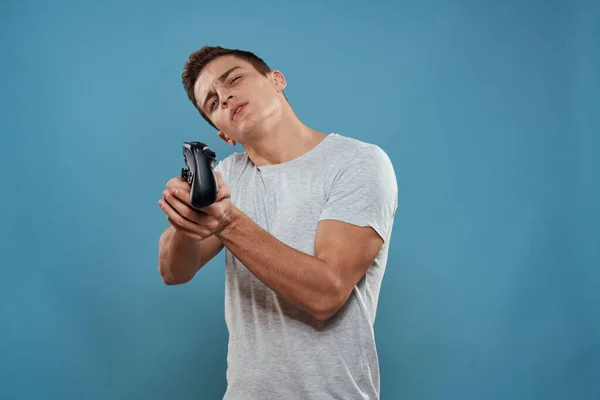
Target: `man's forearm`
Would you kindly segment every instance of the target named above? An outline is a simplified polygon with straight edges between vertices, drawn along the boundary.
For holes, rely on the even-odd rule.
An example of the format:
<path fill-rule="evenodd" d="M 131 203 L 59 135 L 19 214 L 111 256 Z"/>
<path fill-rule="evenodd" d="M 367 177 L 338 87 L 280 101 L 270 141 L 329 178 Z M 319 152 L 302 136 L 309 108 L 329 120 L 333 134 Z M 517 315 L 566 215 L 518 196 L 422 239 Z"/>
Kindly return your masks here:
<path fill-rule="evenodd" d="M 200 250 L 201 242 L 190 238 L 178 232 L 170 225 L 162 234 L 159 241 L 159 271 L 163 279 L 166 284 L 174 284 L 185 283 L 191 279 L 201 266 L 201 255 Z"/>
<path fill-rule="evenodd" d="M 232 221 L 225 229 L 216 234 L 224 245 L 263 283 L 295 305 L 310 313 L 318 319 L 327 319 L 340 303 L 339 288 L 331 270 L 326 262 L 289 246 L 278 240 L 251 220 L 248 216 L 232 205 L 233 216 Z"/>

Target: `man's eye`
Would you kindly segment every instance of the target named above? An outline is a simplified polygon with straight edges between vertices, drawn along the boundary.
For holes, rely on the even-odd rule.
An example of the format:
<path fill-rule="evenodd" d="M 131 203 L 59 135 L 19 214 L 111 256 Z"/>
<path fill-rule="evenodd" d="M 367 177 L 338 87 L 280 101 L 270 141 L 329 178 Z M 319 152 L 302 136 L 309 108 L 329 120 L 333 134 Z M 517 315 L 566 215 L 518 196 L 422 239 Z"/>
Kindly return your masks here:
<path fill-rule="evenodd" d="M 233 85 L 234 82 L 240 78 L 242 77 L 239 76 L 237 77 L 235 77 L 234 80 L 233 78 L 231 82 Z"/>

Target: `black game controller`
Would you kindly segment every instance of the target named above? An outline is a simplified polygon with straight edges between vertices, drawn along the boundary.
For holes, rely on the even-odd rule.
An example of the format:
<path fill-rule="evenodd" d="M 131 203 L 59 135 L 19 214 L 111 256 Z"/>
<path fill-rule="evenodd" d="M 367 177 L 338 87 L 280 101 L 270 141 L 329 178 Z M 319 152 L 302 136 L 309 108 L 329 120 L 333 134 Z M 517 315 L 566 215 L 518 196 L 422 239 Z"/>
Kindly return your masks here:
<path fill-rule="evenodd" d="M 218 184 L 214 169 L 214 165 L 216 161 L 216 153 L 209 149 L 205 143 L 195 142 L 183 142 L 183 152 L 186 168 L 182 168 L 181 177 L 191 185 L 190 192 L 190 202 L 193 208 L 200 209 L 208 206 L 216 201 L 218 193 Z"/>

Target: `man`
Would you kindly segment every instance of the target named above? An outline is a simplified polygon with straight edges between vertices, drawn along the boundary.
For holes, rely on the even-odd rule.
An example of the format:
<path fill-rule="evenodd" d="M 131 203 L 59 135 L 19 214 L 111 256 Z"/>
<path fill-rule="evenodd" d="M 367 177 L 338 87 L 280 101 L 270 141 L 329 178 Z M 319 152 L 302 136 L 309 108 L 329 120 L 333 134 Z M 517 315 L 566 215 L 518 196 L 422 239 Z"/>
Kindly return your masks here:
<path fill-rule="evenodd" d="M 380 391 L 378 358 L 373 329 L 381 283 L 386 264 L 394 216 L 397 206 L 397 184 L 393 167 L 386 153 L 377 146 L 334 133 L 324 134 L 308 127 L 295 114 L 282 91 L 288 83 L 280 71 L 270 69 L 259 57 L 249 52 L 207 46 L 191 54 L 184 67 L 183 84 L 191 101 L 205 119 L 218 130 L 218 137 L 232 145 L 241 144 L 244 149 L 221 160 L 215 168 L 219 186 L 217 202 L 199 212 L 189 206 L 189 185 L 178 177 L 170 179 L 159 203 L 171 223 L 159 240 L 159 271 L 166 285 L 186 283 L 225 246 L 226 250 L 225 316 L 229 337 L 226 399 L 378 399 Z M 359 106 L 348 103 L 348 116 L 360 114 Z M 342 101 L 322 87 L 323 95 L 332 97 L 326 101 Z"/>

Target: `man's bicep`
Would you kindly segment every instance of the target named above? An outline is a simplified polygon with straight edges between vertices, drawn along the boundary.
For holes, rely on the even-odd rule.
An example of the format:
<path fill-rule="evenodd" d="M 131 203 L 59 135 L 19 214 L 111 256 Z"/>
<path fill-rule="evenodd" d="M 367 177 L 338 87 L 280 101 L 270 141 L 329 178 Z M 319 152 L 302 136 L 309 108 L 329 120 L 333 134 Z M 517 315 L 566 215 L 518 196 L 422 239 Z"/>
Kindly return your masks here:
<path fill-rule="evenodd" d="M 349 295 L 352 289 L 365 274 L 374 261 L 383 246 L 384 240 L 372 227 L 360 226 L 336 220 L 322 220 L 318 224 L 315 242 L 315 256 L 327 263 L 342 293 L 344 299 Z"/>

